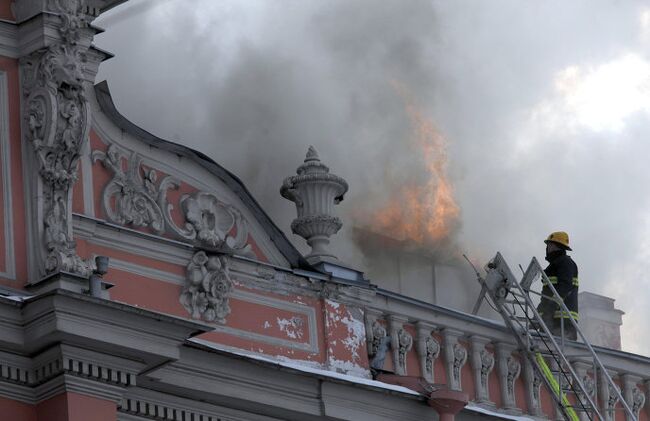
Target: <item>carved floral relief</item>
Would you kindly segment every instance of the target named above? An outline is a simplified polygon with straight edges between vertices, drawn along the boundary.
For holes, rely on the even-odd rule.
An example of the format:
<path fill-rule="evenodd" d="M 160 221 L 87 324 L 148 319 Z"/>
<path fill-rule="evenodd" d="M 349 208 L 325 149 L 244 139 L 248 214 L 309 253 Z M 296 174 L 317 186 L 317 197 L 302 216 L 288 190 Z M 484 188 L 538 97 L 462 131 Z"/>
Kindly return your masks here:
<path fill-rule="evenodd" d="M 480 351 L 481 370 L 480 368 L 480 379 L 483 390 L 488 390 L 488 377 L 494 366 L 495 362 L 494 355 L 486 350 L 484 349 Z"/>
<path fill-rule="evenodd" d="M 511 356 L 507 360 L 507 375 L 506 380 L 507 388 L 507 392 L 510 398 L 514 400 L 514 384 L 520 373 L 521 365 L 517 359 Z"/>
<path fill-rule="evenodd" d="M 454 382 L 460 386 L 461 374 L 461 369 L 467 360 L 468 354 L 466 349 L 460 344 L 456 343 L 453 347 L 453 372 Z"/>
<path fill-rule="evenodd" d="M 157 188 L 156 184 L 157 176 L 155 170 L 142 168 L 142 158 L 136 153 L 132 152 L 128 158 L 127 169 L 123 170 L 122 161 L 125 157 L 116 145 L 110 144 L 106 153 L 99 151 L 93 151 L 93 161 L 101 160 L 104 166 L 112 171 L 114 176 L 104 188 L 102 199 L 104 212 L 110 221 L 121 225 L 130 225 L 136 227 L 149 227 L 158 234 L 164 232 L 164 220 L 162 211 L 155 199 L 157 195 Z"/>
<path fill-rule="evenodd" d="M 413 345 L 413 339 L 409 332 L 404 329 L 399 329 L 397 337 L 398 337 L 398 364 L 405 374 L 406 372 L 406 356 L 407 352 L 411 350 Z"/>
<path fill-rule="evenodd" d="M 210 322 L 225 323 L 226 318 L 230 312 L 229 297 L 233 287 L 233 283 L 230 277 L 228 261 L 225 256 L 208 255 L 203 251 L 196 252 L 187 267 L 186 274 L 186 282 L 182 290 L 179 301 L 194 319 L 200 319 Z"/>
<path fill-rule="evenodd" d="M 614 419 L 615 407 L 619 400 L 617 392 L 620 393 L 620 388 L 616 385 L 607 384 L 607 388 L 608 396 L 606 406 L 606 411 L 607 415 L 610 419 Z"/>
<path fill-rule="evenodd" d="M 377 354 L 381 341 L 388 334 L 385 328 L 379 321 L 375 320 L 372 325 L 372 339 L 370 352 L 370 356 L 374 356 Z"/>
<path fill-rule="evenodd" d="M 640 410 L 644 405 L 646 400 L 645 395 L 639 388 L 635 386 L 632 393 L 632 411 L 638 419 Z"/>
<path fill-rule="evenodd" d="M 428 376 L 433 376 L 433 364 L 435 359 L 439 356 L 441 348 L 439 342 L 431 336 L 427 336 L 425 340 L 425 349 L 426 353 L 425 360 L 425 371 Z"/>

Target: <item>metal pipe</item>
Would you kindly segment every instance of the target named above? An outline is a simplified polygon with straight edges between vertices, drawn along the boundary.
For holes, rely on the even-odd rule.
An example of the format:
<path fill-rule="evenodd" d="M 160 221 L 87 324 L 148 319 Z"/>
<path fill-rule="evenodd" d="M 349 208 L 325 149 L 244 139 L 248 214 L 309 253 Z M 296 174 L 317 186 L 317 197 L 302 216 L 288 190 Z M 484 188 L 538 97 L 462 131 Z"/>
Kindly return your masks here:
<path fill-rule="evenodd" d="M 89 292 L 92 297 L 101 297 L 102 287 L 102 281 L 103 275 L 107 274 L 109 262 L 109 257 L 105 256 L 96 256 L 95 260 L 96 268 L 91 275 L 89 279 Z"/>

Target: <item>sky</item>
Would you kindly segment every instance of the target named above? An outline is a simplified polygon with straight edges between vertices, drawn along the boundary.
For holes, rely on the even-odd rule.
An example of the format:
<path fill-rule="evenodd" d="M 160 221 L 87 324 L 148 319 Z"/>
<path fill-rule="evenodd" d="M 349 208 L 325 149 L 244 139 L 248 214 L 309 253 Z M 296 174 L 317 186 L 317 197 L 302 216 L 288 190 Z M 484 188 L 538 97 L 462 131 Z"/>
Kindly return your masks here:
<path fill-rule="evenodd" d="M 568 231 L 580 273 L 580 289 L 615 298 L 617 307 L 625 312 L 622 334 L 623 350 L 650 355 L 650 335 L 646 335 L 650 311 L 650 134 L 650 8 L 645 2 L 590 0 L 532 2 L 461 0 L 281 0 L 132 0 L 102 15 L 95 23 L 107 31 L 95 38 L 96 45 L 116 55 L 102 65 L 96 81 L 107 80 L 118 109 L 131 120 L 159 136 L 200 150 L 240 177 L 273 219 L 303 252 L 304 240 L 290 233 L 289 226 L 296 213 L 292 204 L 278 194 L 283 178 L 293 174 L 312 144 L 328 167 L 350 183 L 350 192 L 337 208 L 345 228 L 332 242 L 347 261 L 364 262 L 350 235 L 350 227 L 367 223 L 363 216 L 401 200 L 397 193 L 406 185 L 425 185 L 430 176 L 423 151 L 413 139 L 414 127 L 406 107 L 413 104 L 445 140 L 445 173 L 460 211 L 449 241 L 476 261 L 485 261 L 500 250 L 513 265 L 545 256 L 543 240 L 552 230 Z"/>

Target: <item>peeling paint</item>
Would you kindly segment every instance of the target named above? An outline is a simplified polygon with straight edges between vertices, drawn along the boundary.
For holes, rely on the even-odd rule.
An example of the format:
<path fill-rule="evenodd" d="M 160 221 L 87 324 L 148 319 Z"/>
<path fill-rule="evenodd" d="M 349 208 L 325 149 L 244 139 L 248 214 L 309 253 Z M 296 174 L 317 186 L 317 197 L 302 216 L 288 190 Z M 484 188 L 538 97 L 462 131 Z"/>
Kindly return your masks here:
<path fill-rule="evenodd" d="M 277 324 L 280 330 L 286 334 L 288 338 L 295 339 L 302 339 L 304 333 L 303 329 L 304 321 L 301 317 L 295 316 L 290 319 L 285 319 L 277 318 Z"/>
<path fill-rule="evenodd" d="M 348 336 L 342 341 L 345 346 L 351 353 L 353 361 L 359 360 L 360 356 L 358 350 L 365 341 L 365 327 L 363 322 L 352 317 L 352 315 L 348 310 L 348 317 L 343 318 L 341 321 L 347 328 Z"/>

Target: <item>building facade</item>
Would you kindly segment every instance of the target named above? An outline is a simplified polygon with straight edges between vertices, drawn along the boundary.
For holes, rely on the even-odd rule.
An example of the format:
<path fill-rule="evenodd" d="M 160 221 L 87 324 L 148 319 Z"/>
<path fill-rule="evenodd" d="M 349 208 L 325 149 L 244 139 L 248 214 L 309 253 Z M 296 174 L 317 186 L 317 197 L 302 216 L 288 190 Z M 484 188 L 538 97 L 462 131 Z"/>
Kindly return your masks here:
<path fill-rule="evenodd" d="M 259 205 L 238 178 L 200 152 L 158 138 L 127 120 L 114 106 L 107 83 L 95 83 L 97 68 L 110 54 L 93 46 L 93 36 L 100 31 L 91 21 L 122 0 L 2 0 L 0 12 L 0 237 L 0 419 L 13 421 L 164 420 L 190 421 L 343 420 L 553 419 L 559 416 L 536 374 L 518 352 L 515 339 L 502 323 L 379 288 L 358 271 L 340 264 L 327 249 L 327 238 L 341 227 L 332 208 L 345 195 L 345 181 L 331 174 L 313 149 L 309 150 L 296 176 L 286 181 L 281 194 L 296 203 L 299 212 L 292 228 L 309 240 L 313 253 L 303 257 Z M 640 421 L 650 419 L 650 358 L 601 347 L 598 352 Z M 603 384 L 584 359 L 584 346 L 574 342 L 568 346 L 574 368 L 595 388 Z M 613 419 L 624 419 L 610 390 L 599 391 L 601 408 Z M 378 371 L 371 368 L 383 354 L 385 358 Z"/>

